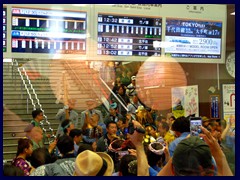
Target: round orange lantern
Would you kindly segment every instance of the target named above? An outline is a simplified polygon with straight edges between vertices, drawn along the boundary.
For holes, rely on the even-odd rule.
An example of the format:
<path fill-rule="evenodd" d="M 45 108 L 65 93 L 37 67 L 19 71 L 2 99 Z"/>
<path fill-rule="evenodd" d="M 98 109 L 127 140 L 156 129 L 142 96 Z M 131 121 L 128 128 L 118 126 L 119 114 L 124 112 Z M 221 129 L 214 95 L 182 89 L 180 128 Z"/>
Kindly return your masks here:
<path fill-rule="evenodd" d="M 143 63 L 138 72 L 136 79 L 136 89 L 139 97 L 142 102 L 149 107 L 155 110 L 167 110 L 171 108 L 172 104 L 171 89 L 175 87 L 186 86 L 187 84 L 186 76 L 184 71 L 180 64 L 174 60 L 169 58 L 167 60 L 165 57 L 164 61 L 154 61 L 149 59 Z"/>

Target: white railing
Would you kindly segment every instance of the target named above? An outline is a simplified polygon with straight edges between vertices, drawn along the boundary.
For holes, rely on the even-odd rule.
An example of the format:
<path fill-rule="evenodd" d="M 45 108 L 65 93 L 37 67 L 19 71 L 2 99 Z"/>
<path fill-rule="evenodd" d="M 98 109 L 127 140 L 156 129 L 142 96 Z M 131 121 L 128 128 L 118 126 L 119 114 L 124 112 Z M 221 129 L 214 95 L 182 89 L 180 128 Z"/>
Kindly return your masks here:
<path fill-rule="evenodd" d="M 31 103 L 33 107 L 34 110 L 36 110 L 36 103 L 39 107 L 39 108 L 43 113 L 44 120 L 48 127 L 51 133 L 51 137 L 56 138 L 55 134 L 53 132 L 53 128 L 52 130 L 51 125 L 49 121 L 48 120 L 47 116 L 45 114 L 36 92 L 35 91 L 35 90 L 24 67 L 19 67 L 18 63 L 16 59 L 14 59 L 12 65 L 16 67 L 21 79 L 24 86 L 27 92 L 28 96 L 28 97 L 31 101 Z M 47 130 L 45 129 L 43 121 L 41 121 L 40 124 L 41 127 L 45 134 L 46 134 Z M 35 104 L 34 102 L 31 93 L 29 91 L 28 84 L 35 98 L 36 102 Z M 28 111 L 28 102 L 27 104 L 27 113 Z M 25 75 L 26 79 L 26 81 L 24 78 Z M 50 143 L 49 137 L 48 140 Z M 24 76 L 23 75 L 24 73 Z"/>

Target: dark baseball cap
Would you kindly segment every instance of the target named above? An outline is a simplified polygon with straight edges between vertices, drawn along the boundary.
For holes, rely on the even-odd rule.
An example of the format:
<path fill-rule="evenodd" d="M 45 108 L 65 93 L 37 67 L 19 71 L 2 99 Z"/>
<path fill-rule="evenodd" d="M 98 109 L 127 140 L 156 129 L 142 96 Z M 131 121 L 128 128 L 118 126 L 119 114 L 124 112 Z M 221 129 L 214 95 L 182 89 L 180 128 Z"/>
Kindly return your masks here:
<path fill-rule="evenodd" d="M 184 175 L 194 173 L 199 173 L 199 171 L 197 167 L 201 166 L 205 169 L 210 168 L 213 166 L 212 161 L 212 157 L 211 152 L 209 147 L 203 140 L 196 136 L 192 136 L 183 140 L 179 143 L 174 151 L 173 157 L 172 159 L 172 163 L 175 169 L 176 174 L 180 174 Z"/>

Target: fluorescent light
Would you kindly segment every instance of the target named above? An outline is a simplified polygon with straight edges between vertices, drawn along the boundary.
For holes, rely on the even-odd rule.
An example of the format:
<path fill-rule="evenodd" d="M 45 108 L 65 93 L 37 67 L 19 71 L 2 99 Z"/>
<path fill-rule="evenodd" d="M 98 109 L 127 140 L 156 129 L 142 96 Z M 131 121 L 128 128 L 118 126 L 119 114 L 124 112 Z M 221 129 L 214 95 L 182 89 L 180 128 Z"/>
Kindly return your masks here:
<path fill-rule="evenodd" d="M 230 13 L 230 15 L 235 15 L 235 12 L 231 12 L 233 13 Z"/>
<path fill-rule="evenodd" d="M 87 4 L 71 4 L 74 6 L 79 6 L 79 7 L 83 6 L 87 6 Z"/>
<path fill-rule="evenodd" d="M 5 58 L 4 57 L 3 62 L 12 62 L 12 59 Z"/>
<path fill-rule="evenodd" d="M 79 7 L 83 6 L 87 6 L 92 4 L 71 4 L 74 6 L 81 6 Z M 96 4 L 99 5 L 108 5 L 111 6 L 116 4 Z"/>

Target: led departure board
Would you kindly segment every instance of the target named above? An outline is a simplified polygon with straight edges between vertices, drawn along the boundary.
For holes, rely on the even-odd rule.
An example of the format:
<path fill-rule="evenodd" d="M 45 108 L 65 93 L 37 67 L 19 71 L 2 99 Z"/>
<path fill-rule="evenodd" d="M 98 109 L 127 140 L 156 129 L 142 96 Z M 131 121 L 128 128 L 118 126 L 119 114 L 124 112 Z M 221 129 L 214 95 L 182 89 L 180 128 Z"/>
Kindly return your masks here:
<path fill-rule="evenodd" d="M 222 40 L 222 22 L 206 21 L 201 21 L 181 19 L 166 19 L 166 26 L 165 41 L 169 43 L 169 46 L 165 48 L 165 54 L 172 57 L 177 58 L 194 58 L 217 59 L 221 59 L 221 54 L 222 48 L 221 50 Z"/>
<path fill-rule="evenodd" d="M 86 25 L 87 13 L 85 12 L 61 11 L 62 10 L 51 10 L 23 8 L 12 8 L 12 29 L 11 33 L 12 39 L 12 52 L 21 53 L 48 53 L 52 54 L 56 53 L 61 54 L 86 54 L 86 31 L 87 23 Z"/>
<path fill-rule="evenodd" d="M 7 50 L 7 8 L 3 8 L 3 52 L 6 52 Z"/>
<path fill-rule="evenodd" d="M 143 17 L 115 15 L 98 14 L 98 44 L 97 53 L 98 55 L 121 56 L 161 56 L 161 50 L 159 47 L 153 48 L 153 41 L 161 41 L 162 37 L 162 18 Z"/>

